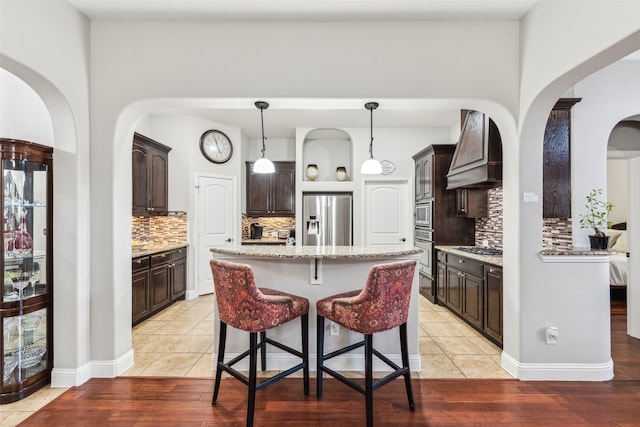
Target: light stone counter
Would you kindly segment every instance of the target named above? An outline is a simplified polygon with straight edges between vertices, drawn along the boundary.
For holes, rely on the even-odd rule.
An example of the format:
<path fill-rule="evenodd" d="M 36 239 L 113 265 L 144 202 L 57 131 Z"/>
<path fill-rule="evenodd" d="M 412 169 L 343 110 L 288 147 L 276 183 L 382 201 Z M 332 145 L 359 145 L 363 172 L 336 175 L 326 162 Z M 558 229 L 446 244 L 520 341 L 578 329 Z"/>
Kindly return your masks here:
<path fill-rule="evenodd" d="M 138 257 L 145 256 L 181 248 L 189 246 L 186 242 L 181 243 L 149 243 L 143 246 L 139 247 L 132 247 L 132 258 L 136 258 Z"/>
<path fill-rule="evenodd" d="M 502 256 L 492 256 L 475 254 L 468 252 L 456 249 L 462 246 L 459 245 L 455 246 L 445 246 L 437 245 L 434 249 L 440 250 L 471 259 L 477 260 L 485 263 L 494 265 L 502 267 L 503 263 Z"/>
<path fill-rule="evenodd" d="M 385 258 L 417 254 L 423 251 L 419 248 L 411 246 L 384 245 L 378 246 L 323 246 L 319 247 L 313 246 L 276 246 L 278 247 L 266 246 L 252 245 L 250 246 L 234 246 L 216 247 L 209 249 L 214 253 L 226 255 L 233 255 L 253 257 L 287 259 L 360 259 Z"/>
<path fill-rule="evenodd" d="M 309 336 L 310 370 L 316 370 L 316 302 L 320 299 L 343 292 L 362 289 L 366 282 L 369 271 L 373 265 L 403 260 L 419 260 L 421 249 L 407 245 L 403 246 L 348 246 L 326 247 L 296 246 L 235 246 L 211 248 L 212 257 L 250 265 L 254 272 L 257 286 L 275 289 L 309 298 L 310 303 L 309 318 Z M 408 342 L 411 371 L 420 371 L 418 312 L 419 285 L 418 280 L 418 269 L 416 265 L 412 288 L 408 319 Z M 396 363 L 401 365 L 398 328 L 374 335 L 374 344 L 376 348 Z M 329 352 L 362 340 L 362 335 L 339 327 L 339 335 L 330 335 L 328 320 L 325 324 L 325 350 Z M 300 350 L 300 321 L 296 319 L 268 332 L 271 337 Z M 248 348 L 248 334 L 230 327 L 227 332 L 227 342 L 225 358 L 229 360 Z M 298 359 L 270 346 L 267 365 L 268 370 L 284 370 L 298 363 Z M 357 351 L 331 359 L 332 368 L 340 370 L 363 370 L 364 358 Z M 387 366 L 374 358 L 374 370 L 388 370 Z M 213 361 L 217 360 L 218 339 L 216 335 Z M 216 325 L 220 322 L 215 304 L 214 319 Z M 242 369 L 248 367 L 244 361 L 237 365 Z M 216 334 L 219 328 L 215 326 Z"/>

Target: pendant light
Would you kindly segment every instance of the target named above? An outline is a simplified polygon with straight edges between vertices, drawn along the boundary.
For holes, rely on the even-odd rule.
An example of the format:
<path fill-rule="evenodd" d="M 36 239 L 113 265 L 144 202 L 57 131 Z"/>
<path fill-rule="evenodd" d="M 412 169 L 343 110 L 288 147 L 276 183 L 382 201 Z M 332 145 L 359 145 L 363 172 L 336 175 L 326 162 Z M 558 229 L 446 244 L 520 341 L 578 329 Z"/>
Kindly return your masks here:
<path fill-rule="evenodd" d="M 265 153 L 266 149 L 265 144 L 266 137 L 264 135 L 264 128 L 263 111 L 269 107 L 269 103 L 262 101 L 256 101 L 255 105 L 260 111 L 261 115 L 262 135 L 262 157 L 255 162 L 253 168 L 253 173 L 274 173 L 275 169 L 274 165 L 272 161 L 265 157 Z"/>
<path fill-rule="evenodd" d="M 370 127 L 371 135 L 370 143 L 369 148 L 369 152 L 370 158 L 363 163 L 360 170 L 361 174 L 381 174 L 382 170 L 381 163 L 373 157 L 373 110 L 378 108 L 379 104 L 376 102 L 369 102 L 365 104 L 365 108 L 370 111 L 371 115 Z"/>

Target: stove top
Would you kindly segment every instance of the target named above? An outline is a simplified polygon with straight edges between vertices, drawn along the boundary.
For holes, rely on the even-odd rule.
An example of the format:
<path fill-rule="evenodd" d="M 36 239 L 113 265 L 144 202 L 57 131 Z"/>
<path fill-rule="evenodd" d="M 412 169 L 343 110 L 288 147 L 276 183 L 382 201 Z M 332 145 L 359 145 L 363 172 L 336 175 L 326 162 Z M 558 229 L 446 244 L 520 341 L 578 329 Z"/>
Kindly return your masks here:
<path fill-rule="evenodd" d="M 462 251 L 478 255 L 491 256 L 502 256 L 502 250 L 493 248 L 473 247 L 459 247 L 455 249 Z"/>

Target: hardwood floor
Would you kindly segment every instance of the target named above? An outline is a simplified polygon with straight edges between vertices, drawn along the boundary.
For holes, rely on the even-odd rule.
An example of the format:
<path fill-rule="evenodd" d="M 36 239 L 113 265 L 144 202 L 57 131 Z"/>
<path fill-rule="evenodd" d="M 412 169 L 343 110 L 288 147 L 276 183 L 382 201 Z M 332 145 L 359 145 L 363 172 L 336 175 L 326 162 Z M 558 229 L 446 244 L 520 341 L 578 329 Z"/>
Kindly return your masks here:
<path fill-rule="evenodd" d="M 509 425 L 530 426 L 640 425 L 640 340 L 626 336 L 626 311 L 615 309 L 612 303 L 612 351 L 615 367 L 615 380 L 603 382 L 544 382 L 492 379 L 415 379 L 412 384 L 416 401 L 416 412 L 409 412 L 402 380 L 395 380 L 374 392 L 374 412 L 377 426 L 454 426 Z M 175 426 L 244 426 L 246 403 L 246 387 L 233 378 L 223 380 L 218 406 L 211 406 L 212 380 L 193 378 L 145 378 L 121 377 L 114 379 L 92 379 L 81 386 L 72 388 L 23 422 L 20 426 L 78 426 L 92 425 L 127 426 L 154 426 L 161 424 Z M 333 379 L 325 379 L 324 400 L 316 401 L 313 378 L 310 396 L 303 396 L 301 380 L 294 378 L 275 383 L 257 393 L 255 426 L 350 426 L 364 424 L 364 397 Z"/>

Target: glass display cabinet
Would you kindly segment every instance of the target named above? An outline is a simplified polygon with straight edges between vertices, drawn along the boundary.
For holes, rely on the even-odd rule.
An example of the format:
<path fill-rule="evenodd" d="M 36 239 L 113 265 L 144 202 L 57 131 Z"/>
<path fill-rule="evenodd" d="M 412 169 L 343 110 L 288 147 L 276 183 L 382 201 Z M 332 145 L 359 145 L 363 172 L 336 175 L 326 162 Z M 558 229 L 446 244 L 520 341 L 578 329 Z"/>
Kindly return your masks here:
<path fill-rule="evenodd" d="M 52 300 L 52 200 L 53 195 L 52 176 L 53 148 L 25 141 L 0 138 L 0 175 L 2 179 L 3 197 L 1 203 L 3 215 L 3 253 L 1 267 L 4 274 L 4 284 L 0 309 L 0 324 L 3 335 L 0 347 L 3 362 L 0 368 L 2 379 L 0 386 L 0 403 L 7 403 L 22 399 L 50 382 L 53 357 Z"/>

